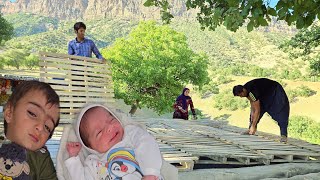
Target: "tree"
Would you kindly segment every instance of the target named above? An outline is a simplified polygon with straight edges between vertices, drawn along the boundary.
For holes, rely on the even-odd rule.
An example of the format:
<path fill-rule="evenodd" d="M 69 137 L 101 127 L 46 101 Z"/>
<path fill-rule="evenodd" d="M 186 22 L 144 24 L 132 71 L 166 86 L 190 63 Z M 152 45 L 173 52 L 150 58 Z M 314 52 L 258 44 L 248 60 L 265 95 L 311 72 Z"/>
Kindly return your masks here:
<path fill-rule="evenodd" d="M 1 12 L 0 15 L 0 45 L 4 42 L 2 41 L 6 41 L 12 38 L 14 34 L 14 29 L 12 25 L 3 18 Z"/>
<path fill-rule="evenodd" d="M 3 69 L 5 64 L 5 61 L 4 56 L 3 58 L 0 54 L 0 69 Z"/>
<path fill-rule="evenodd" d="M 288 52 L 289 52 L 292 58 L 297 58 L 301 57 L 301 58 L 310 62 L 310 69 L 312 70 L 311 75 L 314 75 L 319 76 L 320 74 L 320 55 L 319 51 L 320 39 L 320 23 L 315 23 L 309 28 L 303 29 L 298 32 L 295 36 L 285 43 L 279 47 Z"/>
<path fill-rule="evenodd" d="M 23 64 L 24 66 L 24 62 L 27 56 L 29 56 L 30 53 L 26 52 L 28 51 L 24 49 L 11 49 L 2 54 L 1 55 L 4 59 L 5 60 L 5 64 L 9 66 L 14 67 L 17 69 L 21 69 L 20 68 Z"/>
<path fill-rule="evenodd" d="M 208 28 L 211 30 L 215 30 L 217 26 L 224 25 L 228 30 L 235 31 L 241 26 L 246 25 L 249 32 L 260 26 L 267 26 L 273 16 L 277 18 L 277 20 L 284 20 L 290 25 L 295 22 L 298 29 L 304 28 L 310 26 L 315 19 L 320 16 L 320 0 L 279 0 L 274 8 L 272 6 L 273 0 L 200 0 L 186 0 L 186 6 L 188 10 L 193 9 L 199 9 L 197 15 L 197 19 L 201 25 L 202 29 Z M 162 18 L 165 23 L 169 23 L 173 17 L 170 11 L 170 5 L 168 0 L 146 0 L 144 4 L 146 7 L 153 6 L 160 7 L 161 9 L 160 13 Z"/>
<path fill-rule="evenodd" d="M 39 55 L 35 54 L 31 54 L 25 57 L 25 59 L 24 64 L 27 68 L 31 70 L 39 67 Z"/>
<path fill-rule="evenodd" d="M 188 47 L 186 36 L 173 30 L 167 26 L 160 26 L 152 21 L 147 22 L 140 22 L 138 26 L 130 32 L 126 38 L 117 39 L 112 46 L 107 49 L 102 50 L 103 56 L 112 61 L 112 74 L 114 83 L 115 97 L 119 99 L 124 99 L 125 104 L 131 104 L 138 107 L 147 107 L 152 109 L 159 113 L 159 114 L 172 111 L 172 106 L 175 99 L 181 92 L 184 86 L 190 83 L 200 87 L 209 81 L 207 70 L 208 66 L 208 59 L 206 55 L 201 54 L 197 54 Z"/>

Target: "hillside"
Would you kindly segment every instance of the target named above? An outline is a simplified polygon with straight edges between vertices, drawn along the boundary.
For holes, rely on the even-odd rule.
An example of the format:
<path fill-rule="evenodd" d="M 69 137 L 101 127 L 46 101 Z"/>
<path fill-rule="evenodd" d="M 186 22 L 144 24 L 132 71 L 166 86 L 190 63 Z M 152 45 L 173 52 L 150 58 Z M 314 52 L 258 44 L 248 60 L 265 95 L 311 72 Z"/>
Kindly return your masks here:
<path fill-rule="evenodd" d="M 16 38 L 17 37 L 31 35 L 43 32 L 50 31 L 54 30 L 58 28 L 59 20 L 56 18 L 52 18 L 43 16 L 28 14 L 19 13 L 15 13 L 8 16 L 6 16 L 6 18 L 9 22 L 13 24 L 14 29 Z"/>
<path fill-rule="evenodd" d="M 8 21 L 14 24 L 16 37 L 7 42 L 3 48 L 22 47 L 28 49 L 32 49 L 35 51 L 46 51 L 66 53 L 68 41 L 69 41 L 75 37 L 73 29 L 74 21 L 59 21 L 55 19 L 36 15 L 24 14 L 21 13 L 17 14 L 13 14 L 4 16 Z M 88 31 L 86 32 L 87 37 L 95 41 L 96 45 L 100 48 L 105 47 L 109 45 L 114 42 L 116 38 L 121 37 L 129 33 L 129 32 L 133 26 L 137 25 L 137 21 L 136 23 L 125 20 L 118 19 L 114 20 L 106 19 L 102 19 L 98 20 L 88 21 L 86 23 Z M 45 28 L 41 29 L 38 27 L 52 27 L 50 28 Z M 30 22 L 28 23 L 17 23 L 15 22 Z"/>
<path fill-rule="evenodd" d="M 272 68 L 276 69 L 280 67 L 284 69 L 286 66 L 288 58 L 287 54 L 278 49 L 278 45 L 282 43 L 293 35 L 292 29 L 286 29 L 281 25 L 283 32 L 277 31 L 274 24 L 270 25 L 268 31 L 264 29 L 257 30 L 251 33 L 246 32 L 245 28 L 242 28 L 236 33 L 228 31 L 224 28 L 219 28 L 214 32 L 205 30 L 201 31 L 197 22 L 184 19 L 175 19 L 170 25 L 171 27 L 187 36 L 190 47 L 197 52 L 205 52 L 208 56 L 211 62 L 212 67 L 221 66 L 229 66 L 236 62 L 240 65 L 247 64 L 264 68 Z M 14 24 L 16 37 L 6 43 L 6 47 L 13 47 L 21 45 L 37 51 L 50 49 L 50 51 L 61 52 L 65 52 L 68 41 L 74 37 L 73 28 L 72 28 L 74 21 L 65 21 L 37 15 L 19 13 L 4 16 L 8 21 Z M 86 21 L 87 27 L 87 36 L 95 41 L 99 49 L 103 48 L 113 43 L 116 38 L 126 36 L 139 22 L 126 19 L 115 19 L 103 18 Z M 191 26 L 196 28 L 188 28 Z M 270 33 L 270 29 L 274 29 Z M 269 61 L 266 63 L 266 58 Z M 292 68 L 292 61 L 290 66 Z"/>
<path fill-rule="evenodd" d="M 159 9 L 157 8 L 148 8 L 143 6 L 144 0 L 125 0 L 121 1 L 117 0 L 69 0 L 65 1 L 57 0 L 19 0 L 12 2 L 9 0 L 1 0 L 0 2 L 1 12 L 5 14 L 24 13 L 28 13 L 35 14 L 67 20 L 86 19 L 86 20 L 100 18 L 118 18 L 141 19 L 160 18 Z M 186 13 L 186 8 L 183 0 L 171 0 L 174 7 L 172 10 L 175 15 L 182 16 Z"/>

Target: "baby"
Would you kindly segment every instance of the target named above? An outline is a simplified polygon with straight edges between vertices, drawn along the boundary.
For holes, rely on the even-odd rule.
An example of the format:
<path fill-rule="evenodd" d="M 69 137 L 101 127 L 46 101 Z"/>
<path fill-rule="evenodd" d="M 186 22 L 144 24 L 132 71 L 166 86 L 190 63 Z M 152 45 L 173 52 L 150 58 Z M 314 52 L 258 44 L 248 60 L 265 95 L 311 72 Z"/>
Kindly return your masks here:
<path fill-rule="evenodd" d="M 112 180 L 116 179 L 129 180 L 156 180 L 161 179 L 160 170 L 162 163 L 162 159 L 157 142 L 155 140 L 147 131 L 136 124 L 127 120 L 118 113 L 113 112 L 108 108 L 102 105 L 96 104 L 85 107 L 80 113 L 75 128 L 76 134 L 81 142 L 67 142 L 67 150 L 70 157 L 65 163 L 72 179 L 105 179 Z M 90 153 L 85 160 L 84 164 L 81 163 L 79 155 L 82 146 L 87 149 Z"/>

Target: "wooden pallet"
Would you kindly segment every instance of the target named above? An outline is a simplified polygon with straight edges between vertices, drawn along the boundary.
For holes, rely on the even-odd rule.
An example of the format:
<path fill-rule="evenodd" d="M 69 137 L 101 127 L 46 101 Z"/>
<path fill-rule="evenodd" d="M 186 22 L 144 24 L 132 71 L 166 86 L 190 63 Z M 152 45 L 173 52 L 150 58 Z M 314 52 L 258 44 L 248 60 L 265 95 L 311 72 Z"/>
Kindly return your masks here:
<path fill-rule="evenodd" d="M 245 165 L 262 164 L 269 164 L 270 162 L 268 157 L 259 153 L 253 153 L 248 150 L 237 147 L 232 144 L 220 141 L 213 137 L 209 137 L 206 135 L 202 135 L 196 125 L 189 126 L 185 124 L 181 125 L 182 124 L 169 124 L 175 121 L 162 121 L 158 119 L 148 119 L 147 122 L 140 119 L 139 121 L 147 126 L 150 132 L 159 140 L 176 148 L 184 151 L 196 156 L 209 158 L 209 160 L 200 160 L 195 163 L 198 164 L 241 164 Z M 180 121 L 183 123 L 185 121 Z"/>
<path fill-rule="evenodd" d="M 191 154 L 180 150 L 169 145 L 161 142 L 162 141 L 158 141 L 160 151 L 165 161 L 166 161 L 174 165 L 178 168 L 179 171 L 189 171 L 193 170 L 194 165 L 195 161 L 199 161 L 199 157 L 191 155 Z"/>
<path fill-rule="evenodd" d="M 111 73 L 110 64 L 104 64 L 99 59 L 61 54 L 42 52 L 40 55 L 41 59 L 39 63 L 40 69 L 40 81 L 46 82 L 50 84 L 60 97 L 60 106 L 61 116 L 60 118 L 62 123 L 71 123 L 75 118 L 80 110 L 85 104 L 92 103 L 114 103 L 114 93 Z"/>
<path fill-rule="evenodd" d="M 254 136 L 250 135 L 251 139 L 255 139 L 260 142 L 265 141 L 263 144 L 256 145 L 256 143 L 251 144 L 245 140 L 243 141 L 238 140 L 237 142 L 243 143 L 241 144 L 250 147 L 248 148 L 254 149 L 267 154 L 271 154 L 275 152 L 274 156 L 274 160 L 271 162 L 283 162 L 281 161 L 288 162 L 286 161 L 293 162 L 305 162 L 309 160 L 313 160 L 313 162 L 320 161 L 319 155 L 320 153 L 320 146 L 316 144 L 312 144 L 302 140 L 292 138 L 288 138 L 288 143 L 279 143 L 280 137 L 276 135 L 268 133 L 262 132 L 257 132 Z M 245 131 L 246 129 L 228 125 L 223 125 L 218 128 L 231 132 L 240 133 Z"/>
<path fill-rule="evenodd" d="M 166 119 L 137 119 L 138 122 L 144 123 L 157 139 L 159 139 L 163 142 L 196 156 L 210 158 L 211 163 L 232 164 L 241 164 L 246 165 L 275 163 L 284 162 L 319 162 L 319 157 L 320 153 L 310 148 L 303 148 L 292 143 L 286 144 L 278 142 L 279 136 L 276 140 L 259 135 L 240 135 L 241 132 L 245 131 L 245 129 L 231 126 L 221 122 L 195 121 L 190 121 Z M 312 145 L 313 149 L 319 148 L 319 145 Z M 303 141 L 303 144 L 311 144 Z M 210 163 L 210 161 L 206 160 L 206 163 Z M 197 163 L 201 163 L 200 159 Z"/>

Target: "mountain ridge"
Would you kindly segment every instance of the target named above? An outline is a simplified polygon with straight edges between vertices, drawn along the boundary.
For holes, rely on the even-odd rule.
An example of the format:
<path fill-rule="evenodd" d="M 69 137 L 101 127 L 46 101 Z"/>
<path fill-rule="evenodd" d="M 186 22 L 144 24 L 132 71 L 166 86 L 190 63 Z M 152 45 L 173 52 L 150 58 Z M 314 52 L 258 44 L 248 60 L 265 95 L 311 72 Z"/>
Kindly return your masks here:
<path fill-rule="evenodd" d="M 29 13 L 51 17 L 58 18 L 62 20 L 78 20 L 82 19 L 105 18 L 109 18 L 122 17 L 132 19 L 160 19 L 159 8 L 147 7 L 143 6 L 144 0 L 67 0 L 63 1 L 59 0 L 17 0 L 16 2 L 12 2 L 9 0 L 0 0 L 0 9 L 3 14 L 24 13 Z M 172 6 L 172 13 L 176 16 L 181 16 L 188 15 L 185 4 L 183 0 L 171 0 Z"/>

